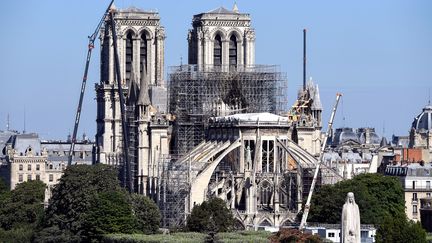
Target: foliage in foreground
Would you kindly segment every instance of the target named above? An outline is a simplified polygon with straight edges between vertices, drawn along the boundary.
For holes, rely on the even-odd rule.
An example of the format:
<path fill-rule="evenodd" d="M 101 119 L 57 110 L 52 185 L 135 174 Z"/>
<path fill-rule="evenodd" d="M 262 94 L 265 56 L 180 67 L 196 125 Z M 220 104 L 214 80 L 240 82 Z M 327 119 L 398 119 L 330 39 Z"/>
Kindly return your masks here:
<path fill-rule="evenodd" d="M 405 217 L 398 217 L 396 218 L 386 217 L 383 221 L 378 227 L 376 237 L 376 242 L 390 243 L 394 242 L 407 243 L 413 242 L 420 243 L 427 243 L 426 236 L 426 232 L 422 227 L 420 223 L 416 223 L 412 221 L 408 221 Z"/>
<path fill-rule="evenodd" d="M 425 242 L 426 234 L 419 224 L 415 224 L 407 220 L 405 213 L 405 201 L 402 187 L 398 179 L 394 177 L 385 176 L 378 174 L 361 174 L 350 180 L 346 180 L 332 185 L 325 185 L 313 196 L 310 213 L 309 222 L 332 223 L 340 223 L 342 207 L 345 202 L 345 198 L 348 192 L 354 192 L 355 196 L 355 200 L 359 207 L 361 220 L 361 224 L 374 224 L 377 228 L 376 242 Z"/>
<path fill-rule="evenodd" d="M 120 191 L 103 192 L 95 194 L 93 198 L 91 198 L 90 205 L 88 211 L 83 218 L 84 224 L 86 228 L 86 233 L 85 231 L 86 238 L 92 239 L 97 238 L 104 234 L 113 233 L 133 233 L 137 225 L 137 221 L 132 213 L 132 209 L 128 199 L 127 193 L 119 190 Z"/>
<path fill-rule="evenodd" d="M 279 231 L 273 234 L 270 238 L 270 242 L 273 243 L 319 243 L 323 242 L 319 236 L 310 234 L 308 233 L 304 233 L 297 229 L 280 229 Z"/>
<path fill-rule="evenodd" d="M 402 186 L 397 178 L 385 176 L 378 174 L 361 174 L 350 180 L 342 181 L 333 185 L 325 185 L 313 196 L 312 200 L 310 213 L 308 222 L 335 223 L 340 223 L 342 208 L 345 202 L 347 193 L 354 192 L 355 196 L 355 200 L 359 207 L 362 224 L 379 224 L 386 216 L 395 217 L 399 215 L 405 215 L 405 204 Z"/>
<path fill-rule="evenodd" d="M 160 234 L 152 235 L 135 234 L 131 235 L 119 234 L 106 235 L 102 238 L 102 242 L 109 243 L 131 243 L 154 242 L 176 243 L 183 242 L 200 242 L 198 243 L 204 242 L 208 234 L 204 233 L 190 232 L 180 232 L 167 235 Z M 218 242 L 235 243 L 251 242 L 258 243 L 265 243 L 269 242 L 268 236 L 272 233 L 265 231 L 240 231 L 236 232 L 222 232 L 215 234 L 219 240 Z"/>
<path fill-rule="evenodd" d="M 36 242 L 82 242 L 99 241 L 103 234 L 122 233 L 141 233 L 146 226 L 150 229 L 145 233 L 151 233 L 154 228 L 158 228 L 160 222 L 150 221 L 145 216 L 159 214 L 156 206 L 151 200 L 144 203 L 140 204 L 140 200 L 148 200 L 141 196 L 132 196 L 121 188 L 117 175 L 118 171 L 115 167 L 100 164 L 92 166 L 84 165 L 74 165 L 67 168 L 59 183 L 55 187 L 39 231 L 34 240 Z M 150 207 L 143 209 L 143 205 Z"/>
<path fill-rule="evenodd" d="M 142 195 L 137 194 L 133 194 L 131 197 L 132 207 L 134 212 L 137 219 L 137 226 L 139 230 L 145 234 L 154 234 L 158 232 L 161 218 L 160 214 L 159 209 L 155 203 L 149 198 Z"/>
<path fill-rule="evenodd" d="M 43 214 L 43 204 L 45 188 L 45 184 L 41 181 L 33 180 L 18 184 L 14 190 L 10 191 L 5 187 L 1 185 L 0 194 L 0 242 L 30 242 L 30 241 L 35 229 Z"/>
<path fill-rule="evenodd" d="M 210 200 L 206 201 L 201 204 L 194 207 L 191 213 L 187 220 L 187 230 L 197 232 L 226 232 L 232 230 L 234 226 L 234 218 L 230 210 L 226 207 L 226 203 L 222 199 L 218 198 L 211 198 Z"/>

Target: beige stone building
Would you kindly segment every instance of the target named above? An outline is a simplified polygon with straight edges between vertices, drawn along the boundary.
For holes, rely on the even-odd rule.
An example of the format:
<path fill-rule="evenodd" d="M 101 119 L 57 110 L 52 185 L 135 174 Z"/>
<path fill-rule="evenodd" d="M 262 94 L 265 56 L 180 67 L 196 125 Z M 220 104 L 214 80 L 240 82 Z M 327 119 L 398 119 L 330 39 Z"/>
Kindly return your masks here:
<path fill-rule="evenodd" d="M 5 160 L 0 166 L 0 175 L 12 190 L 20 183 L 32 180 L 39 180 L 45 183 L 47 187 L 46 194 L 46 201 L 50 197 L 53 186 L 57 184 L 67 166 L 70 142 L 66 141 L 41 141 L 38 134 L 32 133 L 27 134 L 10 134 L 7 140 L 3 145 L 5 147 L 1 150 L 5 153 Z M 75 155 L 72 161 L 73 164 L 92 164 L 94 156 L 93 151 L 93 143 L 87 140 L 77 141 L 75 149 Z"/>
<path fill-rule="evenodd" d="M 386 175 L 397 176 L 400 178 L 404 190 L 405 202 L 405 211 L 408 218 L 415 221 L 420 221 L 420 199 L 426 197 L 430 198 L 432 193 L 432 164 L 413 164 L 402 166 L 387 166 L 385 173 Z"/>

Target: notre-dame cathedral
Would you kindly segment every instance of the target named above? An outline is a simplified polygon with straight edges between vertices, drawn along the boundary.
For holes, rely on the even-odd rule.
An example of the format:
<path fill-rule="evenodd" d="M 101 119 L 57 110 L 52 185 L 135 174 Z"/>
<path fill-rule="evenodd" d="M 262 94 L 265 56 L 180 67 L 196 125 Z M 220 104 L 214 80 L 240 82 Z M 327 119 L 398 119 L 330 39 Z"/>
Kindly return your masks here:
<path fill-rule="evenodd" d="M 219 197 L 225 200 L 237 219 L 239 228 L 248 228 L 258 226 L 279 226 L 293 222 L 307 193 L 308 185 L 303 180 L 308 172 L 302 170 L 312 167 L 321 144 L 321 107 L 318 90 L 311 83 L 298 95 L 309 100 L 295 113 L 289 114 L 286 103 L 286 77 L 273 65 L 255 65 L 255 34 L 249 14 L 240 13 L 236 4 L 231 11 L 222 7 L 193 16 L 191 29 L 187 32 L 188 64 L 171 68 L 167 82 L 164 76 L 164 49 L 165 31 L 158 13 L 145 11 L 137 8 L 115 9 L 117 44 L 120 62 L 121 81 L 125 98 L 129 148 L 123 149 L 121 113 L 114 61 L 113 34 L 107 21 L 101 31 L 101 81 L 96 85 L 97 103 L 97 162 L 123 167 L 122 153 L 127 151 L 132 168 L 133 182 L 133 191 L 152 197 L 161 208 L 164 219 L 164 226 L 182 223 L 194 206 L 211 197 Z"/>

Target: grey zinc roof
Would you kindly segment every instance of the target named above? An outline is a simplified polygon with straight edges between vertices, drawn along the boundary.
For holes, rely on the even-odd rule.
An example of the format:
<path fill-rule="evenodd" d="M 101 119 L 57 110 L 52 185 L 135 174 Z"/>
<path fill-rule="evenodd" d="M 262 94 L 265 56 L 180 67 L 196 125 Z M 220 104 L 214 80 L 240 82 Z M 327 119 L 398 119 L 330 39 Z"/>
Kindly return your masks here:
<path fill-rule="evenodd" d="M 414 120 L 412 127 L 417 130 L 431 130 L 432 128 L 432 106 L 430 105 L 428 105 L 424 107 L 422 113 L 417 116 Z"/>
<path fill-rule="evenodd" d="M 208 11 L 207 13 L 216 14 L 238 14 L 236 13 L 221 6 L 221 7 Z"/>
<path fill-rule="evenodd" d="M 13 131 L 0 131 L 0 157 L 4 156 L 6 154 L 2 153 L 6 151 L 3 151 L 6 145 L 11 137 L 12 136 L 17 134 L 17 132 Z"/>
<path fill-rule="evenodd" d="M 16 151 L 20 154 L 24 154 L 29 147 L 31 147 L 34 154 L 40 154 L 41 152 L 41 143 L 37 134 L 33 133 L 29 133 L 31 134 L 21 134 L 15 135 L 13 141 L 12 145 L 15 150 Z"/>

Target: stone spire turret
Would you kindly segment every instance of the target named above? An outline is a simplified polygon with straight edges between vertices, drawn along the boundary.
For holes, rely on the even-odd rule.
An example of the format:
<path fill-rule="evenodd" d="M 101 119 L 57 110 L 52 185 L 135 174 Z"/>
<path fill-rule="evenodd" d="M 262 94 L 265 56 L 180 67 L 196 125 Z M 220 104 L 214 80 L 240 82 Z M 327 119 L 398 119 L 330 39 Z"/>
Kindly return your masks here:
<path fill-rule="evenodd" d="M 151 103 L 149 98 L 148 87 L 148 81 L 146 68 L 144 66 L 143 74 L 141 78 L 139 94 L 137 102 L 137 105 L 146 106 L 150 105 Z"/>

